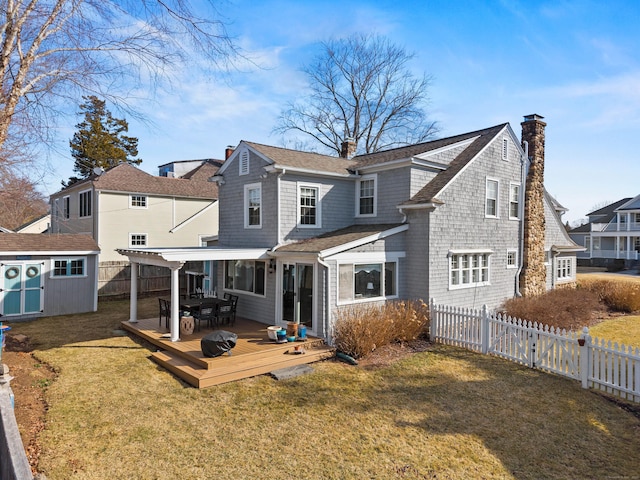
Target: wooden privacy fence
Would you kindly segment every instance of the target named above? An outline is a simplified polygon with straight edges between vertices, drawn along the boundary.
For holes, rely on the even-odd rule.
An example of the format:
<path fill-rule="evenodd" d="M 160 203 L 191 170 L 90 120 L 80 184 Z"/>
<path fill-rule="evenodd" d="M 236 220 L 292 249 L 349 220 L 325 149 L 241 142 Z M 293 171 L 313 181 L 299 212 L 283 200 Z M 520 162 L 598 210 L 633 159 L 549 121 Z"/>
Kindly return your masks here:
<path fill-rule="evenodd" d="M 586 326 L 580 334 L 491 312 L 485 306 L 480 310 L 438 305 L 430 301 L 430 338 L 435 341 L 505 358 L 518 363 L 581 381 L 583 388 L 593 388 L 640 403 L 640 348 L 634 348 L 591 337 Z"/>

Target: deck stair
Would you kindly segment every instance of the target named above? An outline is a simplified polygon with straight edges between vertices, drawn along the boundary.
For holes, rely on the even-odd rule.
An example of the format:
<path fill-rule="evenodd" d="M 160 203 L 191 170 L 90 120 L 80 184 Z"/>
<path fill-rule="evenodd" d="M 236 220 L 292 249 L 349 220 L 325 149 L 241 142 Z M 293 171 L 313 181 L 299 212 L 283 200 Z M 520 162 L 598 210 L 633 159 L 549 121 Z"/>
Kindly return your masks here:
<path fill-rule="evenodd" d="M 300 341 L 278 344 L 268 339 L 266 325 L 246 320 L 239 319 L 231 330 L 238 334 L 238 341 L 230 355 L 224 354 L 215 358 L 207 358 L 203 356 L 200 347 L 200 340 L 208 331 L 198 332 L 184 337 L 178 342 L 172 342 L 166 338 L 166 330 L 158 328 L 158 319 L 149 319 L 134 323 L 122 322 L 123 328 L 149 341 L 158 349 L 149 355 L 151 359 L 189 384 L 197 388 L 203 388 L 264 374 L 287 367 L 311 363 L 333 357 L 336 349 L 329 346 L 320 338 L 309 337 L 304 341 Z M 296 346 L 305 353 L 299 353 L 294 350 Z"/>

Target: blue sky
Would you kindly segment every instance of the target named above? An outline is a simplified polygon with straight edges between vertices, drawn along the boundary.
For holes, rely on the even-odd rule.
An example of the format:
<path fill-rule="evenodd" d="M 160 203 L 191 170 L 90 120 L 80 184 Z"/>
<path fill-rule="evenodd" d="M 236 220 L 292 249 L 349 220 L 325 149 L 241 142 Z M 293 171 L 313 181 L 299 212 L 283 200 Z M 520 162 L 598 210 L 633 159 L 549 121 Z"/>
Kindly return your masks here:
<path fill-rule="evenodd" d="M 170 92 L 157 92 L 154 101 L 141 101 L 134 107 L 148 116 L 148 124 L 129 119 L 129 134 L 138 138 L 143 170 L 156 174 L 159 165 L 176 160 L 223 157 L 225 147 L 246 140 L 282 146 L 282 137 L 271 133 L 282 107 L 305 92 L 305 78 L 299 69 L 318 52 L 318 41 L 359 32 L 379 33 L 416 54 L 411 67 L 417 75 L 431 74 L 430 117 L 441 125 L 439 136 L 453 135 L 508 122 L 519 137 L 522 116 L 534 113 L 544 116 L 547 123 L 545 183 L 548 191 L 570 210 L 562 219 L 572 222 L 583 217 L 596 206 L 639 194 L 640 164 L 634 156 L 640 125 L 640 2 L 629 1 L 432 1 L 236 0 L 221 4 L 220 10 L 228 20 L 230 34 L 259 68 L 245 61 L 231 74 L 212 79 L 204 78 L 197 69 L 177 73 L 181 79 Z M 51 194 L 73 172 L 71 155 L 51 159 L 58 176 L 47 191 Z M 75 128 L 60 128 L 61 145 L 70 140 Z"/>

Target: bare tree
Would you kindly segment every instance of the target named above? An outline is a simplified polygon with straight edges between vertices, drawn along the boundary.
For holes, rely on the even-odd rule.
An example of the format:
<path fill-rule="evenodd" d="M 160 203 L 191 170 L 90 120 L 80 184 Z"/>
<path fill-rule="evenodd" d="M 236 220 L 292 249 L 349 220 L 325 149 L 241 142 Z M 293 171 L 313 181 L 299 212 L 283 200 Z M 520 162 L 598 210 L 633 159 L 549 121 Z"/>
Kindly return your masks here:
<path fill-rule="evenodd" d="M 46 138 L 53 121 L 69 104 L 76 105 L 82 96 L 95 94 L 118 105 L 135 89 L 153 88 L 155 82 L 189 60 L 192 52 L 202 55 L 211 69 L 223 67 L 237 53 L 212 0 L 201 2 L 211 8 L 207 17 L 199 16 L 192 10 L 187 0 L 0 0 L 0 29 L 2 33 L 0 54 L 0 150 L 16 138 L 24 145 L 25 136 Z M 8 162 L 12 154 L 3 152 L 0 158 Z"/>
<path fill-rule="evenodd" d="M 393 147 L 425 141 L 438 131 L 436 123 L 428 120 L 426 110 L 430 80 L 429 76 L 416 77 L 410 72 L 409 63 L 413 56 L 400 47 L 390 43 L 384 36 L 358 34 L 344 39 L 322 42 L 322 51 L 309 66 L 304 67 L 303 71 L 308 77 L 310 92 L 303 100 L 290 104 L 281 114 L 275 131 L 280 133 L 299 132 L 312 139 L 313 143 L 340 154 L 342 144 L 348 137 L 356 141 L 358 153 L 369 153 Z"/>
<path fill-rule="evenodd" d="M 33 182 L 26 177 L 13 175 L 12 173 L 5 171 L 0 175 L 0 226 L 11 229 L 15 229 L 20 226 L 44 214 L 48 211 L 48 205 L 43 195 L 37 191 Z"/>

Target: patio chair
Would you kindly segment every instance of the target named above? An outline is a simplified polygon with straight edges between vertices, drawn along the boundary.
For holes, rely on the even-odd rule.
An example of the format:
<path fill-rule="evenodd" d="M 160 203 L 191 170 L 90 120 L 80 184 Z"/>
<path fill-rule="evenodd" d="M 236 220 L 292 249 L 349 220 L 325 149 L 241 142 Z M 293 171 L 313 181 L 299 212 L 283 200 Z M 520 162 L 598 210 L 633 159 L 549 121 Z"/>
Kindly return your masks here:
<path fill-rule="evenodd" d="M 192 314 L 196 322 L 198 331 L 200 331 L 201 325 L 204 322 L 206 322 L 206 326 L 211 328 L 215 325 L 216 319 L 216 315 L 214 307 L 204 307 Z"/>
<path fill-rule="evenodd" d="M 240 296 L 231 294 L 229 299 L 232 305 L 232 322 L 235 323 L 237 305 L 239 297 Z"/>
<path fill-rule="evenodd" d="M 224 322 L 228 325 L 234 325 L 235 321 L 233 309 L 233 303 L 230 301 L 224 301 L 226 302 L 221 302 L 216 305 L 216 324 L 221 326 Z"/>
<path fill-rule="evenodd" d="M 169 323 L 171 315 L 170 301 L 160 298 L 159 299 L 159 325 L 161 327 L 163 316 L 165 320 L 165 327 L 169 329 Z"/>

